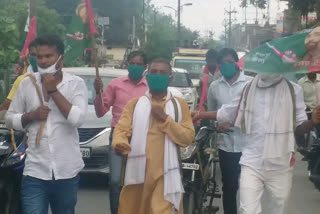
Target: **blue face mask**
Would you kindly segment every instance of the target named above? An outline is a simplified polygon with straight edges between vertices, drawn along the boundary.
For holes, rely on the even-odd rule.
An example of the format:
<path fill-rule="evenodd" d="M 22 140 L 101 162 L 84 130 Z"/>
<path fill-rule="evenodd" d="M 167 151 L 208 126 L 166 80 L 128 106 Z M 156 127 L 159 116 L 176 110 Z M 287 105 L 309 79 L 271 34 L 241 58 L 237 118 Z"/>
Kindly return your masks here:
<path fill-rule="evenodd" d="M 220 67 L 221 74 L 227 79 L 232 79 L 235 75 L 237 71 L 237 67 L 235 63 L 225 63 L 227 64 L 222 64 Z"/>
<path fill-rule="evenodd" d="M 130 79 L 134 80 L 138 80 L 142 78 L 143 73 L 144 69 L 144 66 L 140 65 L 129 65 L 128 68 L 129 75 Z"/>
<path fill-rule="evenodd" d="M 166 91 L 169 85 L 169 83 L 170 77 L 168 75 L 158 74 L 148 74 L 147 77 L 148 86 L 149 86 L 151 92 L 157 93 L 161 93 Z"/>

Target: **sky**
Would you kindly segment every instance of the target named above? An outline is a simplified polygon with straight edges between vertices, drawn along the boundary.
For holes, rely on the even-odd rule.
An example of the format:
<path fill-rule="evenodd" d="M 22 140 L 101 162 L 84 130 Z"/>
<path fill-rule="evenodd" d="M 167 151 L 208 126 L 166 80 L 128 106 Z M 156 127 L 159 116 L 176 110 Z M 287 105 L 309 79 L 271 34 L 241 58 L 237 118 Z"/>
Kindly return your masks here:
<path fill-rule="evenodd" d="M 225 13 L 225 9 L 230 10 L 230 2 L 231 4 L 231 10 L 237 11 L 237 13 L 233 15 L 233 23 L 244 23 L 244 12 L 240 5 L 241 0 L 181 0 L 181 5 L 188 3 L 192 3 L 192 6 L 184 6 L 181 15 L 181 23 L 191 29 L 194 30 L 200 31 L 202 36 L 207 36 L 209 31 L 212 31 L 214 34 L 214 38 L 218 39 L 220 35 L 222 35 L 224 31 L 224 27 L 223 23 L 225 19 L 228 19 L 228 17 Z M 152 0 L 151 3 L 155 5 L 159 11 L 169 14 L 175 17 L 175 11 L 172 9 L 163 6 L 169 6 L 177 9 L 178 0 Z M 273 22 L 277 22 L 276 21 L 277 14 L 285 9 L 285 3 L 282 2 L 278 4 L 279 0 L 270 0 L 270 16 Z M 255 8 L 252 7 L 247 10 L 247 15 L 248 23 L 255 21 Z M 263 20 L 263 14 L 267 15 L 267 10 L 259 10 L 259 20 L 262 24 Z"/>

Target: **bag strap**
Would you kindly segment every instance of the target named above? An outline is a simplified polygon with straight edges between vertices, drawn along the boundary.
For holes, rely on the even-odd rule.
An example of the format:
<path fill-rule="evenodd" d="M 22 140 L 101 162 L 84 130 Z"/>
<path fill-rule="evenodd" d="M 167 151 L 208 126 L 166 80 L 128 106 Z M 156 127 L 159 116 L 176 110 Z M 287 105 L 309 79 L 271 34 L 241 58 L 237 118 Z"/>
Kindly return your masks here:
<path fill-rule="evenodd" d="M 289 88 L 292 100 L 293 112 L 293 130 L 295 133 L 296 125 L 296 100 L 294 88 L 291 82 L 287 80 L 286 81 L 287 83 Z M 296 152 L 296 142 L 294 144 L 294 149 Z M 296 139 L 294 140 L 296 141 Z"/>
<path fill-rule="evenodd" d="M 30 77 L 31 80 L 36 89 L 41 105 L 44 105 L 44 101 L 42 95 L 41 90 L 34 75 L 30 74 L 26 75 L 29 77 Z M 43 131 L 46 121 L 42 121 L 41 120 L 40 125 L 37 135 L 36 139 L 37 145 L 40 145 L 40 142 L 42 137 Z"/>
<path fill-rule="evenodd" d="M 175 116 L 175 122 L 177 122 L 178 124 L 179 120 L 179 114 L 178 105 L 176 99 L 173 97 L 171 100 L 173 104 L 174 108 Z M 182 166 L 182 162 L 180 150 L 180 146 L 176 144 L 177 150 L 177 155 L 180 168 L 180 174 L 182 178 L 183 175 Z"/>

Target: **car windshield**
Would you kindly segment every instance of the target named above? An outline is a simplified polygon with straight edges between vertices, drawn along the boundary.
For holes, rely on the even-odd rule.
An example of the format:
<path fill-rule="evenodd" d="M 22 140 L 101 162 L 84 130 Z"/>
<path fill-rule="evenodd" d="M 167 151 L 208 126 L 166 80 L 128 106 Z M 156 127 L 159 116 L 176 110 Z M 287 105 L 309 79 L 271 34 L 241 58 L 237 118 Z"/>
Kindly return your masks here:
<path fill-rule="evenodd" d="M 207 63 L 203 60 L 188 60 L 176 59 L 175 62 L 174 67 L 179 68 L 180 68 L 184 69 L 188 71 L 191 79 L 198 79 L 200 78 L 200 74 L 203 70 L 206 64 Z"/>
<path fill-rule="evenodd" d="M 95 98 L 96 92 L 95 93 L 94 83 L 96 76 L 82 75 L 77 75 L 80 77 L 85 81 L 88 91 L 88 104 L 92 105 Z M 113 78 L 114 77 L 101 76 L 102 82 L 103 82 L 104 90 Z"/>
<path fill-rule="evenodd" d="M 192 87 L 192 83 L 190 78 L 189 77 L 187 73 L 185 73 L 173 72 L 172 74 L 173 78 L 171 83 L 170 84 L 171 87 Z"/>

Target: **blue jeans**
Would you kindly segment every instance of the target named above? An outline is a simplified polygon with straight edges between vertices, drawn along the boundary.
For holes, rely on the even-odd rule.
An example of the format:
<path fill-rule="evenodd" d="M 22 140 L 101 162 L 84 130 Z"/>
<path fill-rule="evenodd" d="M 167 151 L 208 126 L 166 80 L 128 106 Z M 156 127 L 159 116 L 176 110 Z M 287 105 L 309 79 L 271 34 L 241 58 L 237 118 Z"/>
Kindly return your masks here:
<path fill-rule="evenodd" d="M 113 129 L 110 134 L 109 143 L 109 164 L 110 168 L 109 183 L 110 190 L 109 192 L 109 196 L 110 204 L 111 214 L 117 214 L 118 212 L 118 208 L 120 195 L 121 189 L 121 173 L 123 157 L 119 155 L 115 154 L 117 153 L 112 148 L 112 143 Z"/>
<path fill-rule="evenodd" d="M 79 175 L 75 177 L 70 179 L 56 180 L 51 180 L 47 181 L 28 176 L 24 176 L 22 182 L 22 187 L 21 191 L 22 197 L 22 204 L 23 214 L 48 214 L 48 208 L 49 203 L 53 214 L 75 214 L 74 210 L 77 200 L 77 194 L 79 179 Z"/>

